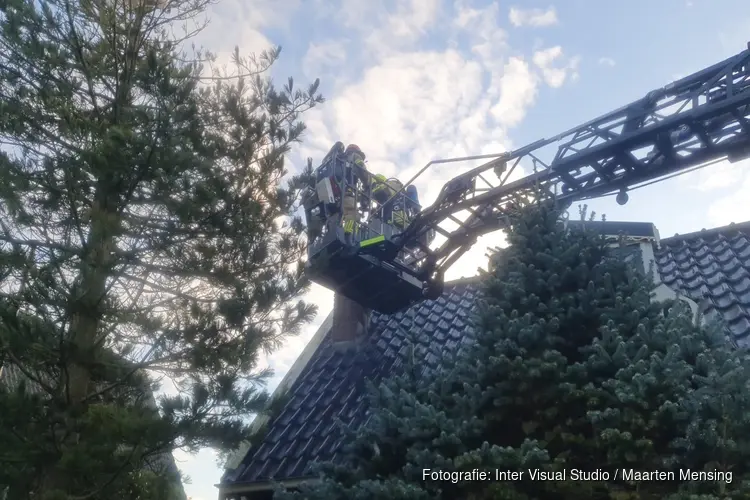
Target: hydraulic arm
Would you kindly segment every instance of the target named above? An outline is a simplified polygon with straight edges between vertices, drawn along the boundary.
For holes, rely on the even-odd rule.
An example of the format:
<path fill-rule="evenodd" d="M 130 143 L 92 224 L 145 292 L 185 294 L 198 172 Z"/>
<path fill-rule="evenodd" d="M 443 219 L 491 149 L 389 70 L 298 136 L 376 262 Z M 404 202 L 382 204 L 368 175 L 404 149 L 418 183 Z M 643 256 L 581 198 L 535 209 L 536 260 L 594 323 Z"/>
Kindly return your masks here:
<path fill-rule="evenodd" d="M 402 232 L 390 238 L 391 251 L 376 257 L 367 256 L 369 266 L 389 268 L 396 279 L 420 284 L 423 297 L 434 297 L 441 292 L 444 272 L 483 235 L 504 228 L 510 207 L 533 199 L 548 198 L 563 204 L 616 193 L 621 204 L 627 202 L 627 190 L 694 168 L 726 159 L 736 161 L 750 156 L 750 43 L 748 49 L 719 63 L 649 93 L 641 99 L 549 139 L 543 139 L 517 150 L 492 157 L 490 161 L 456 177 L 444 185 L 433 205 L 420 212 Z M 391 313 L 419 300 L 414 293 L 391 299 L 387 307 L 377 300 L 365 300 L 363 294 L 354 293 L 357 277 L 349 273 L 346 287 L 337 286 L 336 280 L 313 279 L 377 310 Z M 433 232 L 438 235 L 439 241 L 430 248 L 424 235 Z M 529 174 L 514 182 L 509 180 L 519 167 Z M 361 285 L 375 295 L 382 291 L 363 281 Z M 472 158 L 433 161 L 421 170 L 419 174 L 433 164 Z M 314 260 L 320 248 L 311 247 L 310 258 Z M 335 259 L 335 255 L 328 251 L 328 258 Z"/>

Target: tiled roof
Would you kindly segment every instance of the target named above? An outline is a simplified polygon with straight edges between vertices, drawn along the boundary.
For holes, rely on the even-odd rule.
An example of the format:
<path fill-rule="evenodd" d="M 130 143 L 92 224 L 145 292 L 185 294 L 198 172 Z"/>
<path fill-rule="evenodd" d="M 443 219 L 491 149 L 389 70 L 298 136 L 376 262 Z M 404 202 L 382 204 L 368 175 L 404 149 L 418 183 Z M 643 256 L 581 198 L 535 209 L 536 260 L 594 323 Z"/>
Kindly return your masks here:
<path fill-rule="evenodd" d="M 725 323 L 734 342 L 739 346 L 746 348 L 750 345 L 750 222 L 710 230 L 662 239 L 660 248 L 655 250 L 655 256 L 661 277 L 664 283 L 677 292 L 694 300 L 708 317 L 717 314 Z"/>
<path fill-rule="evenodd" d="M 276 417 L 269 422 L 268 432 L 259 445 L 251 449 L 238 467 L 225 473 L 221 484 L 237 486 L 247 484 L 303 478 L 309 476 L 308 467 L 315 461 L 335 460 L 341 437 L 335 423 L 337 417 L 351 428 L 361 425 L 365 417 L 365 383 L 367 379 L 378 381 L 384 373 L 392 373 L 397 368 L 396 353 L 404 347 L 407 335 L 414 335 L 421 352 L 417 353 L 418 359 L 425 359 L 425 366 L 435 365 L 439 352 L 454 352 L 462 342 L 469 342 L 472 336 L 470 317 L 479 289 L 476 281 L 467 280 L 446 287 L 444 295 L 439 300 L 422 302 L 403 312 L 388 317 L 374 313 L 364 347 L 349 351 L 335 347 L 325 338 L 289 390 L 287 404 Z M 732 335 L 739 345 L 746 345 L 750 340 L 750 223 L 665 239 L 653 250 L 662 281 L 675 290 L 703 305 L 706 311 L 720 313 Z"/>
<path fill-rule="evenodd" d="M 440 350 L 455 350 L 458 345 L 469 338 L 466 334 L 470 328 L 469 316 L 473 309 L 478 289 L 475 283 L 470 281 L 447 287 L 444 295 L 436 300 L 422 302 L 403 312 L 388 316 L 373 313 L 365 345 L 343 349 L 333 345 L 329 338 L 323 341 L 290 390 L 288 402 L 281 412 L 269 423 L 268 432 L 260 445 L 250 451 L 238 468 L 225 474 L 222 483 L 249 483 L 305 477 L 307 467 L 315 460 L 327 461 L 335 458 L 342 436 L 335 422 L 338 418 L 351 427 L 360 425 L 365 415 L 366 379 L 377 380 L 384 374 L 398 367 L 397 353 L 408 345 L 405 341 L 410 334 L 415 336 L 410 339 L 416 347 L 415 355 L 424 360 L 426 367 L 435 366 Z"/>

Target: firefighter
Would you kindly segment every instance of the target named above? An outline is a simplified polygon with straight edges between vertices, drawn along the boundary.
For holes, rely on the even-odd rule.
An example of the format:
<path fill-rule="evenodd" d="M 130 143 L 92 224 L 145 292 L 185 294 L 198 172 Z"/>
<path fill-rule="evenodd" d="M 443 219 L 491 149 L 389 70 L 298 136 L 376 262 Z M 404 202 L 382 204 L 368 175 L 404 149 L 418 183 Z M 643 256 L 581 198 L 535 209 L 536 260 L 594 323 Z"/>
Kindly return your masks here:
<path fill-rule="evenodd" d="M 402 189 L 402 185 L 398 179 L 392 178 L 387 178 L 381 174 L 377 174 L 372 177 L 372 197 L 377 203 L 376 207 L 377 209 L 375 217 L 379 219 L 384 223 L 394 225 L 393 214 L 396 207 L 396 202 L 398 197 L 393 197 Z"/>
<path fill-rule="evenodd" d="M 396 194 L 392 201 L 392 206 L 390 219 L 385 219 L 399 231 L 403 231 L 409 223 L 408 206 L 407 196 L 403 189 L 403 185 L 398 180 L 390 185 L 394 193 Z"/>
<path fill-rule="evenodd" d="M 421 211 L 421 207 L 419 203 L 418 194 L 416 186 L 412 185 L 408 185 L 406 188 L 406 208 L 407 216 L 410 221 L 412 219 Z"/>
<path fill-rule="evenodd" d="M 321 162 L 321 167 L 315 171 L 314 178 L 303 198 L 303 204 L 305 209 L 308 225 L 308 232 L 311 240 L 320 235 L 326 220 L 331 214 L 338 212 L 337 204 L 341 201 L 336 189 L 336 182 L 340 182 L 342 176 L 343 168 L 340 164 L 345 150 L 343 142 L 338 141 L 332 147 Z M 330 204 L 318 198 L 317 187 L 319 182 L 330 179 L 334 197 L 334 203 Z M 312 159 L 308 157 L 308 168 L 312 171 Z"/>
<path fill-rule="evenodd" d="M 358 181 L 366 184 L 368 176 L 365 163 L 366 157 L 365 153 L 355 144 L 349 144 L 344 151 L 344 155 L 346 164 L 344 177 L 346 185 L 342 205 L 342 220 L 345 235 L 350 238 L 359 222 L 360 216 L 359 209 L 356 202 L 356 189 Z"/>
<path fill-rule="evenodd" d="M 365 164 L 366 156 L 364 152 L 355 144 L 349 144 L 346 148 L 344 152 L 347 161 L 353 166 L 361 171 L 362 170 L 367 171 L 367 168 Z"/>
<path fill-rule="evenodd" d="M 343 142 L 337 141 L 332 147 L 326 155 L 320 164 L 325 164 L 341 155 L 344 155 L 345 149 Z"/>

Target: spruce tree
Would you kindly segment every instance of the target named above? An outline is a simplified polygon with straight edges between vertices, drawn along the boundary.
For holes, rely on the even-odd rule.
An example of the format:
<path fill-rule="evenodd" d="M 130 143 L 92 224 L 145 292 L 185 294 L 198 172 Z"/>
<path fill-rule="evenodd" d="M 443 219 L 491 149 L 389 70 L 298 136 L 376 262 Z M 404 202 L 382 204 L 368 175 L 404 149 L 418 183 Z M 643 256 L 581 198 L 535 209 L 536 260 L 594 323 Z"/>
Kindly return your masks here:
<path fill-rule="evenodd" d="M 336 499 L 359 498 L 440 499 L 559 499 L 592 498 L 633 499 L 741 498 L 746 494 L 749 396 L 747 355 L 729 345 L 719 324 L 699 324 L 683 301 L 657 302 L 650 297 L 653 284 L 602 237 L 588 230 L 566 230 L 558 211 L 542 204 L 512 217 L 501 265 L 486 277 L 476 319 L 474 342 L 454 355 L 444 355 L 440 371 L 415 378 L 410 372 L 387 380 L 372 390 L 370 420 L 350 438 L 343 464 L 322 466 L 322 480 L 305 487 L 298 494 L 279 493 L 277 498 Z M 467 473 L 475 469 L 492 474 L 488 481 L 432 479 L 423 470 L 446 473 Z M 623 480 L 622 470 L 672 472 L 676 480 L 647 481 Z M 732 481 L 684 481 L 679 472 L 733 471 Z M 494 470 L 525 473 L 520 480 L 496 481 Z M 550 481 L 533 480 L 532 470 L 547 473 Z M 573 477 L 574 469 L 590 475 Z"/>
<path fill-rule="evenodd" d="M 173 449 L 234 448 L 248 435 L 248 417 L 263 408 L 267 397 L 262 385 L 268 374 L 259 367 L 259 355 L 278 347 L 285 335 L 295 334 L 314 315 L 314 308 L 299 299 L 307 286 L 301 262 L 304 246 L 302 221 L 295 216 L 300 183 L 298 177 L 280 185 L 287 173 L 285 155 L 305 130 L 300 115 L 320 101 L 317 82 L 298 90 L 291 79 L 280 89 L 266 76 L 280 49 L 243 59 L 236 51 L 234 76 L 205 77 L 209 55 L 185 51 L 210 0 L 125 1 L 121 0 L 0 0 L 0 370 L 0 490 L 8 499 L 31 498 L 46 500 L 71 498 L 166 499 L 173 493 L 165 482 L 167 458 Z M 154 399 L 150 393 L 163 381 L 172 395 Z M 182 25 L 196 28 L 176 37 Z"/>

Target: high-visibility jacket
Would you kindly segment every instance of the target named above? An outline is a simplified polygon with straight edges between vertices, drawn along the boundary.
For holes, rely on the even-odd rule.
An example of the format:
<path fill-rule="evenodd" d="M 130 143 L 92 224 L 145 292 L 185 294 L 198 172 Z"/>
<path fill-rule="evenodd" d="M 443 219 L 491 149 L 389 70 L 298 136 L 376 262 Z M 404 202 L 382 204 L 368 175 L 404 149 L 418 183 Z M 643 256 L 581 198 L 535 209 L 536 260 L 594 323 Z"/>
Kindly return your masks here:
<path fill-rule="evenodd" d="M 405 199 L 405 194 L 402 189 L 403 185 L 398 179 L 392 178 L 388 179 L 384 176 L 379 174 L 372 177 L 372 191 L 373 197 L 377 202 L 381 204 L 382 218 L 385 222 L 393 225 L 402 229 L 408 225 L 409 219 L 404 205 Z"/>
<path fill-rule="evenodd" d="M 381 174 L 372 175 L 372 179 L 371 181 L 373 198 L 377 201 L 382 204 L 386 203 L 391 197 L 401 190 L 403 186 L 398 179 L 392 178 L 388 179 Z"/>

